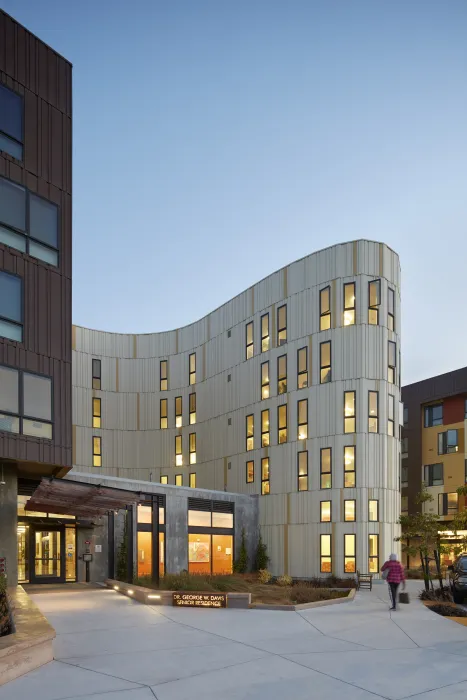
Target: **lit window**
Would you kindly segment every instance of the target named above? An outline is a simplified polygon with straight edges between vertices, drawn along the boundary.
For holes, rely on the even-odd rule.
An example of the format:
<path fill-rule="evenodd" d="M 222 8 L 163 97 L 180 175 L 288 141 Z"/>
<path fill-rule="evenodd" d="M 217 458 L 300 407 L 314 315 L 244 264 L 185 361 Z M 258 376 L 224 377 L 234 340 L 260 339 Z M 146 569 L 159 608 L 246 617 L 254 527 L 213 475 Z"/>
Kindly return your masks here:
<path fill-rule="evenodd" d="M 265 313 L 261 318 L 261 351 L 264 352 L 268 350 L 270 346 L 269 323 L 269 313 Z"/>
<path fill-rule="evenodd" d="M 269 373 L 269 360 L 261 364 L 261 396 L 262 400 L 269 398 L 270 393 L 269 384 L 270 386 Z"/>
<path fill-rule="evenodd" d="M 192 488 L 196 488 L 196 473 L 190 473 L 189 476 L 189 486 Z"/>
<path fill-rule="evenodd" d="M 95 436 L 93 438 L 93 467 L 102 467 L 102 444 L 101 437 Z"/>
<path fill-rule="evenodd" d="M 168 483 L 168 476 L 166 475 L 162 475 L 160 478 L 160 483 L 163 485 L 167 485 Z"/>
<path fill-rule="evenodd" d="M 3 85 L 0 85 L 0 150 L 8 154 L 19 161 L 23 161 L 23 97 L 19 95 Z"/>
<path fill-rule="evenodd" d="M 320 521 L 323 522 L 331 522 L 332 518 L 331 501 L 321 501 L 320 504 Z"/>
<path fill-rule="evenodd" d="M 253 483 L 254 481 L 254 462 L 255 461 L 251 460 L 246 462 L 246 483 Z"/>
<path fill-rule="evenodd" d="M 175 462 L 176 466 L 183 466 L 182 445 L 182 437 L 181 435 L 177 435 L 176 437 L 175 435 Z"/>
<path fill-rule="evenodd" d="M 388 382 L 394 385 L 396 377 L 396 343 L 388 340 Z"/>
<path fill-rule="evenodd" d="M 331 573 L 332 571 L 331 539 L 331 534 L 322 534 L 320 537 L 320 569 L 321 573 Z"/>
<path fill-rule="evenodd" d="M 438 494 L 438 515 L 452 515 L 457 514 L 458 510 L 458 495 L 456 491 L 451 493 L 444 493 Z"/>
<path fill-rule="evenodd" d="M 429 487 L 434 486 L 440 486 L 444 484 L 443 463 L 424 465 L 424 478 L 425 486 Z"/>
<path fill-rule="evenodd" d="M 368 503 L 368 518 L 370 522 L 378 522 L 379 520 L 379 504 L 378 500 L 374 500 L 370 499 Z"/>
<path fill-rule="evenodd" d="M 409 475 L 408 469 L 408 465 L 403 465 L 401 468 L 401 485 L 400 483 L 401 488 L 407 487 L 408 485 L 408 473 Z"/>
<path fill-rule="evenodd" d="M 297 460 L 298 482 L 298 491 L 308 491 L 308 451 L 302 451 L 297 453 Z"/>
<path fill-rule="evenodd" d="M 327 341 L 320 344 L 320 383 L 322 384 L 330 382 L 332 377 L 331 370 L 331 341 Z"/>
<path fill-rule="evenodd" d="M 0 336 L 19 342 L 23 342 L 23 282 L 21 277 L 6 272 L 0 271 Z"/>
<path fill-rule="evenodd" d="M 368 432 L 373 433 L 378 433 L 378 391 L 368 391 Z"/>
<path fill-rule="evenodd" d="M 356 432 L 356 391 L 344 391 L 344 433 L 348 434 Z"/>
<path fill-rule="evenodd" d="M 395 435 L 395 416 L 394 418 L 395 410 L 395 397 L 389 393 L 388 398 L 388 435 L 393 436 Z"/>
<path fill-rule="evenodd" d="M 137 509 L 137 524 L 152 524 L 152 505 L 138 504 Z"/>
<path fill-rule="evenodd" d="M 438 433 L 438 454 L 450 454 L 459 452 L 458 435 L 458 429 L 451 429 L 444 432 Z"/>
<path fill-rule="evenodd" d="M 356 486 L 356 480 L 355 459 L 356 449 L 354 445 L 350 446 L 344 446 L 344 488 L 352 488 Z"/>
<path fill-rule="evenodd" d="M 254 416 L 255 415 L 251 414 L 246 416 L 246 451 L 250 451 L 254 449 Z"/>
<path fill-rule="evenodd" d="M 379 325 L 379 308 L 381 301 L 381 280 L 372 280 L 374 281 L 369 282 L 369 295 L 368 318 L 368 323 L 371 325 Z"/>
<path fill-rule="evenodd" d="M 298 373 L 297 384 L 297 388 L 300 389 L 304 388 L 308 386 L 308 373 L 307 358 L 308 354 L 307 351 L 307 347 L 303 347 L 297 351 L 297 363 Z"/>
<path fill-rule="evenodd" d="M 283 355 L 278 357 L 277 364 L 278 382 L 277 389 L 277 393 L 280 394 L 286 393 L 287 389 L 287 355 Z"/>
<path fill-rule="evenodd" d="M 331 328 L 331 309 L 330 304 L 331 290 L 330 286 L 328 286 L 320 290 L 320 331 L 327 330 Z"/>
<path fill-rule="evenodd" d="M 346 326 L 355 324 L 355 282 L 344 284 L 344 306 L 343 325 Z"/>
<path fill-rule="evenodd" d="M 0 430 L 11 433 L 22 434 L 40 438 L 52 439 L 53 430 L 52 417 L 52 382 L 51 378 L 24 372 L 11 368 L 0 366 Z"/>
<path fill-rule="evenodd" d="M 404 513 L 408 512 L 408 496 L 402 496 L 401 499 L 401 512 Z"/>
<path fill-rule="evenodd" d="M 344 500 L 344 521 L 349 522 L 353 522 L 356 518 L 356 500 Z"/>
<path fill-rule="evenodd" d="M 368 569 L 369 573 L 375 574 L 379 573 L 379 536 L 376 534 L 370 534 L 369 537 L 368 542 L 369 564 Z"/>
<path fill-rule="evenodd" d="M 167 429 L 168 425 L 168 400 L 164 398 L 165 399 L 160 399 L 160 428 L 163 429 Z"/>
<path fill-rule="evenodd" d="M 443 404 L 437 404 L 435 405 L 426 406 L 424 410 L 425 419 L 424 424 L 425 428 L 428 427 L 432 427 L 440 425 L 443 425 Z"/>
<path fill-rule="evenodd" d="M 176 474 L 175 477 L 175 485 L 178 486 L 183 486 L 183 475 L 181 474 Z"/>
<path fill-rule="evenodd" d="M 395 328 L 395 293 L 392 288 L 388 288 L 388 329 L 394 332 Z"/>
<path fill-rule="evenodd" d="M 253 357 L 254 353 L 254 329 L 253 322 L 246 323 L 246 358 L 247 360 Z"/>
<path fill-rule="evenodd" d="M 190 425 L 195 424 L 196 422 L 196 393 L 191 393 L 189 396 L 189 421 Z"/>
<path fill-rule="evenodd" d="M 193 353 L 189 355 L 189 384 L 192 385 L 196 383 L 196 353 Z"/>
<path fill-rule="evenodd" d="M 101 398 L 92 398 L 92 403 L 93 426 L 95 428 L 101 428 Z"/>
<path fill-rule="evenodd" d="M 356 535 L 352 534 L 344 534 L 344 571 L 347 573 L 356 573 Z"/>
<path fill-rule="evenodd" d="M 265 447 L 269 446 L 270 442 L 270 432 L 269 413 L 269 409 L 261 411 L 261 446 Z"/>
<path fill-rule="evenodd" d="M 297 402 L 297 412 L 298 434 L 298 440 L 302 440 L 307 439 L 308 435 L 308 399 L 304 399 Z"/>
<path fill-rule="evenodd" d="M 286 305 L 283 305 L 277 309 L 277 345 L 280 346 L 287 342 L 287 309 Z"/>
<path fill-rule="evenodd" d="M 332 452 L 331 448 L 322 448 L 320 451 L 320 489 L 328 489 L 332 488 Z"/>
<path fill-rule="evenodd" d="M 262 495 L 268 495 L 270 492 L 270 481 L 269 462 L 269 458 L 268 457 L 261 459 L 261 482 L 262 480 L 261 489 Z"/>
<path fill-rule="evenodd" d="M 192 464 L 196 464 L 197 460 L 196 436 L 196 433 L 190 433 L 189 436 L 189 463 Z"/>
<path fill-rule="evenodd" d="M 175 424 L 177 428 L 182 427 L 182 398 L 182 396 L 175 397 Z"/>
<path fill-rule="evenodd" d="M 277 411 L 278 415 L 278 444 L 282 444 L 287 442 L 287 404 L 279 406 L 278 407 Z"/>
<path fill-rule="evenodd" d="M 160 391 L 164 391 L 168 390 L 168 360 L 160 360 Z"/>
<path fill-rule="evenodd" d="M 101 360 L 97 359 L 92 359 L 92 388 L 95 390 L 101 390 Z"/>

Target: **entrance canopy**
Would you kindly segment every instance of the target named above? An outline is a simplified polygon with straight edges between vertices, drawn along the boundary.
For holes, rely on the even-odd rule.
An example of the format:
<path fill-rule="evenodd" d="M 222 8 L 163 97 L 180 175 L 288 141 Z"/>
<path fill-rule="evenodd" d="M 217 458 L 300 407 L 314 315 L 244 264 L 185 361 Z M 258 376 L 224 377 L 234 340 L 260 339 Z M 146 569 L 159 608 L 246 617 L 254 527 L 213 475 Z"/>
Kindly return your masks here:
<path fill-rule="evenodd" d="M 59 479 L 53 479 L 43 478 L 26 504 L 25 511 L 48 512 L 64 515 L 73 515 L 83 518 L 91 518 L 103 515 L 109 511 L 121 509 L 129 505 L 136 505 L 140 498 L 139 494 L 126 490 Z"/>

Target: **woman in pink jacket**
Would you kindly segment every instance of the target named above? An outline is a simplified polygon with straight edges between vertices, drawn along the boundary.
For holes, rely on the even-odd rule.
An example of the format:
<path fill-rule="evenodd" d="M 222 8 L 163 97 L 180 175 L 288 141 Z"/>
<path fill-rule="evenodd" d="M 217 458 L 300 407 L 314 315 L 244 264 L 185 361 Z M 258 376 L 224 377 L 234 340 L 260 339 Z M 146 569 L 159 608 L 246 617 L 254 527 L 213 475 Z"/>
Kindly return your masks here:
<path fill-rule="evenodd" d="M 392 603 L 391 611 L 396 610 L 397 595 L 399 586 L 402 583 L 405 590 L 405 574 L 403 566 L 397 559 L 397 555 L 393 553 L 390 555 L 389 560 L 384 563 L 381 570 L 383 572 L 388 570 L 387 576 L 385 577 L 388 584 L 391 603 Z"/>

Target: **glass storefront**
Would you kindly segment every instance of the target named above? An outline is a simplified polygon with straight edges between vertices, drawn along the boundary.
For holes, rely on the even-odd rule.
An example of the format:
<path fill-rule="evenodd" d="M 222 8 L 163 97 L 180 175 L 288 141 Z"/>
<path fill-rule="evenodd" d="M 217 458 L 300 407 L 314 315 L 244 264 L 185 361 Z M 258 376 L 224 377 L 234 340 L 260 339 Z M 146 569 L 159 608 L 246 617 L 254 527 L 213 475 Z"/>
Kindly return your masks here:
<path fill-rule="evenodd" d="M 137 578 L 147 577 L 152 578 L 153 574 L 153 514 L 158 504 L 159 518 L 159 560 L 158 564 L 159 568 L 159 576 L 163 576 L 165 572 L 165 505 L 162 497 L 157 501 L 151 502 L 149 494 L 148 501 L 141 503 L 137 506 L 137 534 L 136 538 L 137 550 Z"/>
<path fill-rule="evenodd" d="M 220 502 L 197 499 L 188 499 L 188 571 L 192 574 L 216 575 L 231 574 L 233 570 L 234 534 L 234 521 L 233 504 L 228 502 Z"/>

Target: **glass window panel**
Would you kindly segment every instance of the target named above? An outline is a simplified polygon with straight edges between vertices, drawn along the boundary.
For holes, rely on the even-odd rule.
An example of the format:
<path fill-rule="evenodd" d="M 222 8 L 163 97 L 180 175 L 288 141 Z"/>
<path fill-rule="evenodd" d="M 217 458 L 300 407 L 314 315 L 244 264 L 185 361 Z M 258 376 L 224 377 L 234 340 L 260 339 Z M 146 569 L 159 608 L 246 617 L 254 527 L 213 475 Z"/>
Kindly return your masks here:
<path fill-rule="evenodd" d="M 164 475 L 163 474 L 160 478 L 160 483 L 164 485 L 168 484 L 168 476 Z"/>
<path fill-rule="evenodd" d="M 320 506 L 320 521 L 323 522 L 331 522 L 331 501 L 321 501 Z"/>
<path fill-rule="evenodd" d="M 26 192 L 24 188 L 4 178 L 0 178 L 0 222 L 9 226 L 25 231 L 26 227 Z"/>
<path fill-rule="evenodd" d="M 0 431 L 4 431 L 19 434 L 19 418 L 15 416 L 8 415 L 0 413 Z"/>
<path fill-rule="evenodd" d="M 376 500 L 369 500 L 369 521 L 373 522 L 377 522 L 379 518 L 378 511 L 378 501 Z"/>
<path fill-rule="evenodd" d="M 0 316 L 11 321 L 21 323 L 22 319 L 22 278 L 2 271 L 0 271 Z"/>
<path fill-rule="evenodd" d="M 388 345 L 388 352 L 389 358 L 388 363 L 390 366 L 395 367 L 396 365 L 396 343 L 389 340 Z"/>
<path fill-rule="evenodd" d="M 233 529 L 234 524 L 232 519 L 234 518 L 233 513 L 229 513 L 213 512 L 212 515 L 212 527 L 219 528 L 229 529 Z"/>
<path fill-rule="evenodd" d="M 355 521 L 355 500 L 345 500 L 344 503 L 344 520 L 347 521 Z"/>
<path fill-rule="evenodd" d="M 301 374 L 301 372 L 306 372 L 307 370 L 307 348 L 305 347 L 306 348 L 301 348 L 298 352 L 298 370 Z"/>
<path fill-rule="evenodd" d="M 355 535 L 351 534 L 346 534 L 345 536 L 344 534 L 345 542 L 345 555 L 350 557 L 355 555 Z"/>
<path fill-rule="evenodd" d="M 22 326 L 11 323 L 7 321 L 2 321 L 0 318 L 0 336 L 18 342 L 22 342 L 23 332 Z"/>
<path fill-rule="evenodd" d="M 194 372 L 196 369 L 196 354 L 194 353 L 189 355 L 189 362 L 190 372 Z"/>
<path fill-rule="evenodd" d="M 331 365 L 331 345 L 330 341 L 321 343 L 320 347 L 321 353 L 321 367 L 327 367 Z"/>
<path fill-rule="evenodd" d="M 325 448 L 321 450 L 321 468 L 322 472 L 330 472 L 331 470 L 331 448 Z"/>
<path fill-rule="evenodd" d="M 249 322 L 246 326 L 246 336 L 247 344 L 249 344 L 253 343 L 253 322 Z"/>
<path fill-rule="evenodd" d="M 137 522 L 140 523 L 148 524 L 152 523 L 152 505 L 145 505 L 139 504 L 137 507 Z"/>
<path fill-rule="evenodd" d="M 178 474 L 176 475 L 175 476 L 175 485 L 178 486 L 183 486 L 183 476 L 182 474 Z M 178 464 L 177 466 L 179 466 Z"/>
<path fill-rule="evenodd" d="M 298 453 L 298 472 L 299 476 L 302 476 L 307 475 L 308 471 L 308 454 L 307 450 L 302 452 Z"/>
<path fill-rule="evenodd" d="M 268 432 L 269 430 L 269 411 L 268 409 L 261 412 L 261 418 L 262 424 L 261 428 L 262 432 Z"/>
<path fill-rule="evenodd" d="M 246 466 L 246 482 L 249 483 L 253 483 L 254 481 L 254 461 L 247 461 Z"/>
<path fill-rule="evenodd" d="M 355 283 L 346 283 L 344 286 L 344 309 L 343 322 L 344 326 L 352 325 L 355 324 Z"/>
<path fill-rule="evenodd" d="M 5 86 L 0 84 L 0 130 L 20 142 L 23 142 L 23 98 L 19 95 Z"/>
<path fill-rule="evenodd" d="M 52 420 L 52 383 L 51 379 L 31 374 L 24 373 L 23 378 L 23 391 L 24 415 L 45 420 Z"/>
<path fill-rule="evenodd" d="M 30 218 L 29 225 L 29 230 L 30 236 L 41 241 L 54 248 L 58 248 L 58 207 L 51 202 L 30 193 L 29 198 L 29 214 Z"/>
<path fill-rule="evenodd" d="M 213 557 L 212 566 L 212 571 L 213 575 L 228 575 L 232 573 L 233 569 L 233 535 L 212 535 L 212 553 Z"/>
<path fill-rule="evenodd" d="M 188 510 L 188 525 L 196 527 L 211 527 L 211 511 Z"/>
<path fill-rule="evenodd" d="M 345 416 L 355 416 L 355 391 L 348 391 L 344 393 L 344 406 Z"/>
<path fill-rule="evenodd" d="M 282 306 L 278 309 L 278 329 L 282 329 L 286 327 L 286 305 Z"/>
<path fill-rule="evenodd" d="M 188 536 L 188 569 L 190 574 L 211 574 L 211 535 L 205 534 L 194 534 L 190 533 Z"/>
<path fill-rule="evenodd" d="M 1 133 L 0 134 L 0 151 L 6 152 L 14 158 L 21 161 L 23 158 L 23 146 L 7 136 Z"/>
<path fill-rule="evenodd" d="M 16 249 L 22 252 L 26 252 L 26 238 L 22 234 L 16 233 L 9 229 L 0 226 L 0 242 L 6 245 Z M 1 140 L 1 134 L 0 137 Z"/>
<path fill-rule="evenodd" d="M 48 439 L 52 439 L 52 426 L 50 423 L 46 423 L 25 419 L 23 421 L 23 434 L 36 437 Z"/>
<path fill-rule="evenodd" d="M 137 577 L 148 577 L 152 576 L 152 532 L 143 532 L 137 531 Z"/>
<path fill-rule="evenodd" d="M 307 423 L 308 418 L 307 417 L 307 411 L 308 403 L 306 399 L 304 400 L 300 400 L 298 403 L 298 422 L 299 424 L 303 424 Z"/>
<path fill-rule="evenodd" d="M 269 458 L 264 458 L 261 460 L 262 472 L 262 480 L 268 480 L 269 478 Z"/>
<path fill-rule="evenodd" d="M 376 280 L 369 283 L 369 306 L 374 307 L 380 305 L 380 280 Z"/>
<path fill-rule="evenodd" d="M 326 287 L 320 291 L 320 314 L 330 313 L 330 287 Z"/>
<path fill-rule="evenodd" d="M 17 370 L 11 369 L 6 367 L 0 366 L 0 410 L 18 414 L 19 412 L 19 374 Z"/>
<path fill-rule="evenodd" d="M 57 251 L 52 250 L 41 245 L 30 239 L 29 244 L 29 254 L 34 257 L 47 263 L 53 266 L 58 267 L 58 255 Z"/>

